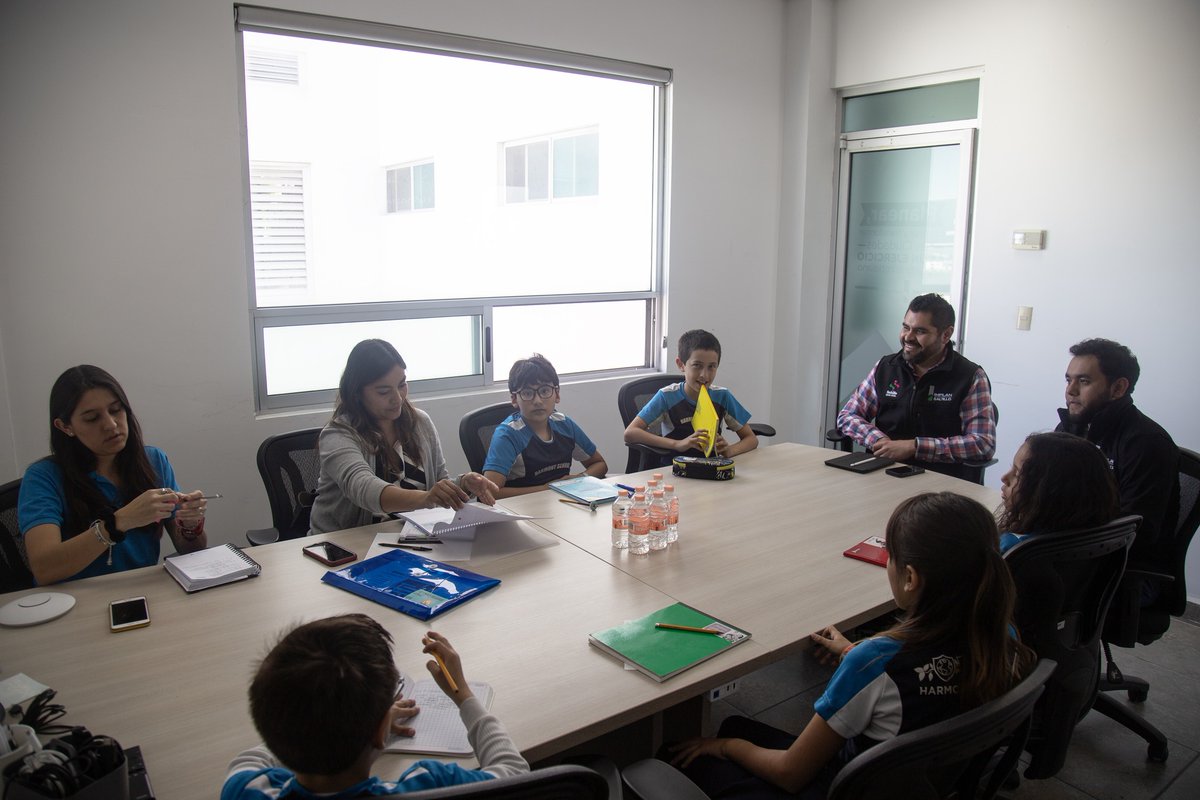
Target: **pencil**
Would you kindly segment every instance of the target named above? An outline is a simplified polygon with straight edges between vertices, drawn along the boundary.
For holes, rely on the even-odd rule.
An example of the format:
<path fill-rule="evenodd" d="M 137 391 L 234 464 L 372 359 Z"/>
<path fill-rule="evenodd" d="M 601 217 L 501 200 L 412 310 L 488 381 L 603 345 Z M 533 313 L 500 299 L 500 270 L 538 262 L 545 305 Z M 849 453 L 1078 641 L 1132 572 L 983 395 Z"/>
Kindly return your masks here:
<path fill-rule="evenodd" d="M 559 502 L 582 507 L 594 511 L 595 507 L 591 503 L 564 498 L 559 498 Z"/>
<path fill-rule="evenodd" d="M 396 542 L 378 542 L 379 546 L 391 548 L 399 548 L 414 551 L 430 552 L 434 549 L 432 547 Z"/>
<path fill-rule="evenodd" d="M 708 628 L 662 623 L 661 622 L 654 625 L 658 629 L 674 630 L 701 633 L 721 635 L 725 632 Z"/>
<path fill-rule="evenodd" d="M 432 654 L 439 666 L 446 680 L 453 692 L 457 693 L 459 689 L 440 655 L 436 651 L 432 651 Z"/>

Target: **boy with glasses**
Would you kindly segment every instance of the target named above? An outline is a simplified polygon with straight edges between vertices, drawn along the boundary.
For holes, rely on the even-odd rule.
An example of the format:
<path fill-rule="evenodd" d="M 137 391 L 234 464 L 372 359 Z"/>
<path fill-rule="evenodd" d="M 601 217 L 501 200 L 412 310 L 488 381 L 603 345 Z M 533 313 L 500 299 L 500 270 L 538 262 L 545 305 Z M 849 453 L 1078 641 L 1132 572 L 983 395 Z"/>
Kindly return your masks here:
<path fill-rule="evenodd" d="M 483 469 L 484 475 L 499 487 L 498 499 L 542 490 L 549 482 L 570 476 L 572 461 L 580 460 L 586 474 L 603 478 L 607 471 L 607 464 L 595 445 L 575 422 L 555 408 L 560 398 L 558 375 L 550 362 L 538 353 L 529 358 L 517 360 L 510 371 L 508 383 L 515 412 L 495 429 Z"/>

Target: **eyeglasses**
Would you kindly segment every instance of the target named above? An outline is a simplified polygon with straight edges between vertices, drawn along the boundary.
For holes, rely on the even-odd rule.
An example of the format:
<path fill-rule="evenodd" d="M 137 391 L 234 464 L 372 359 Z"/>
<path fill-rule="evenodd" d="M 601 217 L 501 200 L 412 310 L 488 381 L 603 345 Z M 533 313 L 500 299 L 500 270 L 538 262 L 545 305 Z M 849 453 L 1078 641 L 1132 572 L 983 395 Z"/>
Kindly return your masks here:
<path fill-rule="evenodd" d="M 536 396 L 542 399 L 549 399 L 559 387 L 550 385 L 543 385 L 535 388 L 524 388 L 515 393 L 519 398 L 526 401 L 530 401 Z"/>

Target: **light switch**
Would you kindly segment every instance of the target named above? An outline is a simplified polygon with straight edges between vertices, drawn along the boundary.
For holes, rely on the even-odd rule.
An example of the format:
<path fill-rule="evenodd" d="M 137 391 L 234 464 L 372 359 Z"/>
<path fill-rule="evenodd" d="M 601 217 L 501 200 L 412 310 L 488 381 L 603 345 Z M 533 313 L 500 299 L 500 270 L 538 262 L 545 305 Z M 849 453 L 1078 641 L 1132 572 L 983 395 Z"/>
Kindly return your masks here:
<path fill-rule="evenodd" d="M 1013 232 L 1013 240 L 1012 247 L 1015 249 L 1038 250 L 1043 249 L 1043 245 L 1045 234 L 1045 230 L 1017 230 Z"/>
<path fill-rule="evenodd" d="M 1023 331 L 1029 331 L 1031 327 L 1031 323 L 1033 310 L 1031 306 L 1018 306 L 1017 312 L 1016 329 Z"/>

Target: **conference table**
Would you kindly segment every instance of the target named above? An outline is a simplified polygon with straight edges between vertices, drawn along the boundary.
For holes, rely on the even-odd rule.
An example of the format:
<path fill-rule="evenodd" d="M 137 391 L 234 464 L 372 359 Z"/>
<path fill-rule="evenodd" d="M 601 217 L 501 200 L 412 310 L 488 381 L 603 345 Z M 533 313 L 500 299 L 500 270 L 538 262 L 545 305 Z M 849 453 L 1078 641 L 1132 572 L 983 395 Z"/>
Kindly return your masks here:
<path fill-rule="evenodd" d="M 76 598 L 76 607 L 57 621 L 26 628 L 0 628 L 0 679 L 21 672 L 55 689 L 68 714 L 62 721 L 114 737 L 125 746 L 140 745 L 158 798 L 210 798 L 220 789 L 230 757 L 259 741 L 247 709 L 246 690 L 255 666 L 284 629 L 301 622 L 342 613 L 368 613 L 393 633 L 397 667 L 416 678 L 425 674 L 420 638 L 430 628 L 446 635 L 460 652 L 468 679 L 489 682 L 496 691 L 492 707 L 528 760 L 541 761 L 685 707 L 710 690 L 807 646 L 807 633 L 831 623 L 849 627 L 889 610 L 892 598 L 882 568 L 843 557 L 843 551 L 869 535 L 881 534 L 893 506 L 917 491 L 955 490 L 993 507 L 999 498 L 995 491 L 933 473 L 900 480 L 879 472 L 863 475 L 823 467 L 833 450 L 781 443 L 737 457 L 737 478 L 726 482 L 673 479 L 681 501 L 680 540 L 665 550 L 638 557 L 610 548 L 610 509 L 589 510 L 557 502 L 558 494 L 544 492 L 501 501 L 504 508 L 539 519 L 515 523 L 536 546 L 521 552 L 479 555 L 462 565 L 502 581 L 498 587 L 426 623 L 320 582 L 326 567 L 302 555 L 303 538 L 249 549 L 262 568 L 262 576 L 188 595 L 158 566 L 54 586 Z M 659 684 L 588 645 L 588 634 L 652 612 L 681 601 L 753 633 L 750 640 Z M 108 631 L 107 604 L 115 599 L 146 595 L 153 623 L 145 628 L 115 634 Z M 401 523 L 393 521 L 323 536 L 362 555 L 380 531 L 399 531 Z M 413 757 L 385 753 L 376 766 L 377 775 L 396 775 Z M 616 478 L 622 483 L 644 483 L 650 472 Z M 28 592 L 0 595 L 1 605 Z"/>

